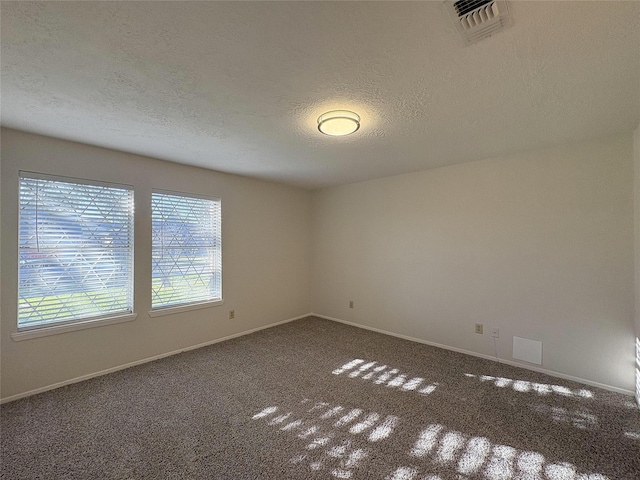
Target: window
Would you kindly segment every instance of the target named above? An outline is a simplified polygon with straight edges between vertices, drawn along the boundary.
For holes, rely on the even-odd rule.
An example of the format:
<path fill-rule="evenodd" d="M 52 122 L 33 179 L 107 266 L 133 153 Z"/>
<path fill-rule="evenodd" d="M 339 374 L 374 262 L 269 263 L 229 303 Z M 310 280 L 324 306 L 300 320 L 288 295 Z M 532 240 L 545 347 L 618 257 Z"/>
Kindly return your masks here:
<path fill-rule="evenodd" d="M 20 172 L 19 185 L 19 240 L 18 329 L 23 330 L 104 318 L 133 313 L 133 190 L 129 187 Z"/>
<path fill-rule="evenodd" d="M 156 309 L 222 300 L 221 224 L 221 203 L 219 199 L 204 198 L 172 193 L 152 192 L 152 309 Z"/>

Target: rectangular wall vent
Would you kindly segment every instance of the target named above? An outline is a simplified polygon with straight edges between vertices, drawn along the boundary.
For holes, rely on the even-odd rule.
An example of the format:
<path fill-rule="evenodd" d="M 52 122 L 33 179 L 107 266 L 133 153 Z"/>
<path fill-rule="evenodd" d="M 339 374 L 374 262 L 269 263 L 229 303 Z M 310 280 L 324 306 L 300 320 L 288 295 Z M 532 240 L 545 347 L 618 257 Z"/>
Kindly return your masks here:
<path fill-rule="evenodd" d="M 515 336 L 513 338 L 513 358 L 526 361 L 533 364 L 542 365 L 542 342 Z"/>
<path fill-rule="evenodd" d="M 470 45 L 490 36 L 506 28 L 511 25 L 511 19 L 506 0 L 446 0 L 445 5 L 453 22 L 465 45 Z"/>

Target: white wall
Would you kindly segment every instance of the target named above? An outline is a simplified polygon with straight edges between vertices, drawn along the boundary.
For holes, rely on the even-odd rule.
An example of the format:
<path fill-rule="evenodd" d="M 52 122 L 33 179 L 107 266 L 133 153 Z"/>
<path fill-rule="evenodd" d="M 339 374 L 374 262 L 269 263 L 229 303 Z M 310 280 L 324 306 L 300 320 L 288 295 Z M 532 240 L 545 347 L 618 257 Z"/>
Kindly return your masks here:
<path fill-rule="evenodd" d="M 316 313 L 485 355 L 494 355 L 494 345 L 488 327 L 499 327 L 498 356 L 511 361 L 513 335 L 543 341 L 543 369 L 630 391 L 634 384 L 633 353 L 634 339 L 632 145 L 631 134 L 603 140 L 537 151 L 316 191 L 313 195 L 313 300 Z M 485 325 L 485 335 L 474 334 L 475 322 Z M 353 311 L 347 307 L 350 298 L 356 302 Z"/>
<path fill-rule="evenodd" d="M 295 317 L 309 311 L 474 352 L 493 356 L 492 338 L 473 334 L 474 322 L 499 327 L 498 354 L 510 360 L 512 335 L 543 340 L 545 369 L 633 391 L 634 292 L 633 287 L 633 144 L 629 135 L 317 191 L 312 193 L 293 188 L 15 131 L 2 128 L 0 266 L 1 398 L 6 398 L 68 380 Z M 16 331 L 17 247 L 17 170 L 23 170 L 131 184 L 136 194 L 136 321 L 17 342 L 9 335 Z M 150 319 L 150 194 L 152 187 L 218 196 L 223 200 L 224 305 L 208 309 Z M 635 133 L 635 191 L 640 193 L 640 126 Z M 636 255 L 636 328 L 640 334 L 640 254 Z M 636 251 L 640 252 L 640 195 L 636 196 Z M 229 308 L 237 312 L 234 322 L 227 319 Z M 355 300 L 355 310 L 348 309 L 348 300 Z"/>
<path fill-rule="evenodd" d="M 206 342 L 308 313 L 311 309 L 309 281 L 311 213 L 310 193 L 300 189 L 166 162 L 11 130 L 2 129 L 1 196 L 1 255 L 1 397 L 5 398 L 110 368 Z M 16 331 L 17 289 L 17 191 L 19 170 L 129 184 L 134 186 L 136 215 L 135 232 L 135 311 L 139 314 L 135 321 L 22 341 L 13 341 L 10 334 Z M 223 214 L 223 294 L 225 302 L 222 306 L 153 318 L 147 316 L 151 306 L 150 197 L 152 188 L 156 188 L 222 197 Z M 235 320 L 228 320 L 229 309 L 235 309 Z"/>

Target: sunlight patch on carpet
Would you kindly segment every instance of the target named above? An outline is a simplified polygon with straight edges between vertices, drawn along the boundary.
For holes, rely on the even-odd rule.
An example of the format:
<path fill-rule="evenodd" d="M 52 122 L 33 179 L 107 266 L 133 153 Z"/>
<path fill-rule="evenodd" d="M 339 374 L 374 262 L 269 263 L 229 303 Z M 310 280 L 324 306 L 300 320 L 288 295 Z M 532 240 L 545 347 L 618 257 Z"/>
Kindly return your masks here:
<path fill-rule="evenodd" d="M 415 392 L 422 395 L 428 395 L 432 393 L 436 390 L 438 383 L 426 384 L 425 378 L 421 377 L 414 377 L 402 372 L 396 368 L 392 368 L 386 365 L 378 365 L 376 361 L 368 361 L 361 359 L 354 359 L 337 368 L 331 372 L 335 375 L 340 375 L 345 374 L 350 378 L 358 378 L 371 381 L 375 384 L 397 389 L 407 392 Z"/>
<path fill-rule="evenodd" d="M 294 434 L 296 438 L 303 441 L 301 452 L 290 459 L 291 464 L 305 464 L 313 471 L 329 471 L 332 477 L 340 479 L 350 479 L 354 471 L 370 455 L 370 449 L 362 446 L 384 441 L 392 435 L 399 421 L 399 417 L 391 415 L 383 416 L 376 412 L 366 412 L 357 408 L 348 409 L 341 405 L 332 405 L 326 402 L 312 402 L 308 399 L 303 399 L 297 408 L 282 414 L 282 409 L 276 406 L 269 406 L 252 416 L 252 420 L 262 420 L 267 426 L 279 427 L 278 431 Z"/>
<path fill-rule="evenodd" d="M 546 416 L 550 418 L 555 422 L 570 424 L 579 429 L 593 429 L 597 427 L 598 423 L 597 417 L 590 411 L 586 409 L 576 410 L 572 411 L 563 407 L 550 405 L 541 403 L 532 406 L 531 408 L 538 413 Z"/>
<path fill-rule="evenodd" d="M 585 389 L 580 389 L 572 390 L 564 386 L 538 383 L 521 380 L 516 380 L 503 377 L 497 377 L 486 375 L 479 375 L 464 373 L 467 378 L 475 378 L 482 382 L 492 382 L 496 387 L 503 388 L 510 388 L 515 391 L 522 393 L 532 392 L 542 396 L 543 395 L 555 394 L 567 397 L 594 398 L 594 395 L 592 391 Z"/>
<path fill-rule="evenodd" d="M 485 437 L 473 437 L 457 431 L 449 430 L 439 424 L 432 424 L 423 429 L 408 453 L 411 457 L 437 465 L 455 469 L 458 474 L 472 477 L 480 476 L 489 480 L 514 480 L 518 479 L 537 480 L 610 480 L 599 473 L 579 473 L 576 466 L 567 462 L 547 462 L 544 456 L 537 452 L 519 450 L 511 446 L 493 443 Z M 422 472 L 413 467 L 403 466 L 396 469 L 388 480 L 409 480 L 428 472 Z"/>

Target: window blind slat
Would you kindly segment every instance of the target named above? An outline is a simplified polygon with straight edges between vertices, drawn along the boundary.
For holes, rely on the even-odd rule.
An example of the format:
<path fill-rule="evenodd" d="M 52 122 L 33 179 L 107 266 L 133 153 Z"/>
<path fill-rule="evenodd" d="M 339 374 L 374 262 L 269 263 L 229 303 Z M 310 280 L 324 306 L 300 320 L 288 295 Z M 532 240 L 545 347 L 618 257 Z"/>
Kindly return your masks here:
<path fill-rule="evenodd" d="M 20 182 L 19 259 L 19 298 L 18 327 L 57 323 L 123 313 L 132 313 L 133 307 L 133 190 L 121 186 L 93 185 L 84 180 L 74 183 L 71 179 L 37 175 L 21 174 Z"/>
<path fill-rule="evenodd" d="M 186 304 L 222 298 L 221 221 L 220 200 L 157 192 L 152 193 L 152 309 Z"/>

